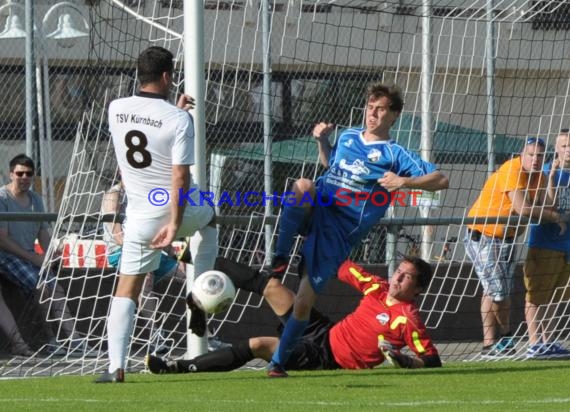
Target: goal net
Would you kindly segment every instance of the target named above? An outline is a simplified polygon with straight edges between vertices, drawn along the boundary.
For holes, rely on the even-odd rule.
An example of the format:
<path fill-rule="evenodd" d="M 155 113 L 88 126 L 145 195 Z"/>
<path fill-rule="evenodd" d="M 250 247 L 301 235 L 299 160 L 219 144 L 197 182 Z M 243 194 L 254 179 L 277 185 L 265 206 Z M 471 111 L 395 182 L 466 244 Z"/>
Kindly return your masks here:
<path fill-rule="evenodd" d="M 218 202 L 220 255 L 259 267 L 267 261 L 266 247 L 275 237 L 275 221 L 267 217 L 264 205 L 235 201 L 242 193 L 267 190 L 283 192 L 295 177 L 317 177 L 321 172 L 311 131 L 317 121 L 335 122 L 334 138 L 346 127 L 363 125 L 364 90 L 370 82 L 397 83 L 404 94 L 405 108 L 392 130 L 392 139 L 436 163 L 450 179 L 450 189 L 434 194 L 425 193 L 389 210 L 393 225 L 377 225 L 350 256 L 382 275 L 388 275 L 388 266 L 401 254 L 420 254 L 434 265 L 435 277 L 420 301 L 423 318 L 444 360 L 481 360 L 482 325 L 480 307 L 482 289 L 464 250 L 465 218 L 490 172 L 522 151 L 527 136 L 544 137 L 549 161 L 559 130 L 570 125 L 568 99 L 570 82 L 567 52 L 570 9 L 565 1 L 493 1 L 434 1 L 427 8 L 418 0 L 390 1 L 270 1 L 267 10 L 256 0 L 231 1 L 205 0 L 204 5 L 206 156 L 209 192 L 231 194 L 232 202 Z M 66 356 L 46 356 L 43 345 L 35 345 L 32 358 L 13 358 L 0 372 L 9 375 L 92 373 L 102 370 L 106 362 L 105 322 L 116 274 L 106 263 L 101 204 L 105 191 L 111 186 L 117 169 L 106 124 L 106 108 L 111 99 L 132 94 L 136 87 L 134 62 L 139 52 L 150 45 L 162 45 L 177 55 L 177 91 L 183 90 L 183 64 L 191 64 L 192 56 L 183 56 L 183 0 L 88 1 L 91 49 L 83 81 L 92 84 L 89 109 L 78 123 L 63 195 L 58 199 L 59 213 L 40 288 L 44 288 L 48 265 L 52 268 L 65 293 L 70 319 L 50 315 L 48 319 L 64 348 L 70 343 L 61 326 L 64 321 L 87 343 Z M 142 355 L 164 347 L 168 355 L 177 356 L 184 352 L 186 329 L 183 280 L 175 276 L 144 291 L 129 355 L 129 369 L 142 370 Z M 209 319 L 210 334 L 230 343 L 256 334 L 274 335 L 277 322 L 261 298 L 240 291 L 231 310 Z M 517 249 L 514 288 L 510 310 L 511 329 L 516 345 L 509 358 L 526 359 L 528 340 L 521 266 L 526 256 L 526 235 L 515 239 Z M 557 290 L 539 312 L 553 339 L 565 343 L 569 338 L 569 306 L 563 290 Z M 359 297 L 333 280 L 316 306 L 337 320 L 355 308 Z M 299 260 L 297 244 L 284 281 L 293 288 L 298 283 L 296 265 Z M 264 53 L 269 50 L 270 71 L 264 67 Z M 264 89 L 264 76 L 270 76 L 270 90 Z M 60 297 L 44 296 L 48 305 Z M 395 253 L 390 253 L 393 242 L 397 242 Z M 280 214 L 275 204 L 272 215 Z"/>

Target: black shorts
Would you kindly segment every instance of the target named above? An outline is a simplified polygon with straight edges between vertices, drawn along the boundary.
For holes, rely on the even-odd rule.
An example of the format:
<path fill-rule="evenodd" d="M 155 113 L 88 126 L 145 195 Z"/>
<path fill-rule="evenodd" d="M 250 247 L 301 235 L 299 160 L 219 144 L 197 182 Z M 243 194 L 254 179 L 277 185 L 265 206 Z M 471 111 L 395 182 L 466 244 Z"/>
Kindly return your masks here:
<path fill-rule="evenodd" d="M 285 369 L 290 370 L 323 370 L 340 369 L 333 356 L 329 341 L 329 332 L 334 324 L 326 317 L 321 315 L 317 318 L 312 318 L 302 339 L 294 348 L 288 360 L 285 365 Z"/>

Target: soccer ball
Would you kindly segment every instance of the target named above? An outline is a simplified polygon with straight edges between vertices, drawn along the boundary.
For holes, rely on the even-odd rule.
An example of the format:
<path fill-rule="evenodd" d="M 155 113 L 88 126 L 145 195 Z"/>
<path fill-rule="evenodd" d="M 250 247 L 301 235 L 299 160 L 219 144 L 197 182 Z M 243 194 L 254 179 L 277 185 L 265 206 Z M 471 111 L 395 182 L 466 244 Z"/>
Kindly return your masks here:
<path fill-rule="evenodd" d="M 192 288 L 192 295 L 194 301 L 198 307 L 208 313 L 215 314 L 227 310 L 234 300 L 236 293 L 235 286 L 229 277 L 223 272 L 215 270 L 211 270 L 205 272 L 199 276 L 195 281 Z"/>

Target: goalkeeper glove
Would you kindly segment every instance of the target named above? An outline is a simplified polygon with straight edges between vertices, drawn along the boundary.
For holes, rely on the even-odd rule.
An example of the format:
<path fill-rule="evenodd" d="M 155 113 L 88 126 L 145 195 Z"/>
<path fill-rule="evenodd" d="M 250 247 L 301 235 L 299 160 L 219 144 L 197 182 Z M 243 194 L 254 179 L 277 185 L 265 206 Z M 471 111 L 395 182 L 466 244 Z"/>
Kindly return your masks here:
<path fill-rule="evenodd" d="M 394 367 L 399 368 L 413 368 L 413 359 L 406 355 L 401 354 L 399 350 L 394 349 L 392 345 L 388 342 L 382 339 L 379 343 L 379 348 L 383 354 L 386 360 L 391 363 Z"/>

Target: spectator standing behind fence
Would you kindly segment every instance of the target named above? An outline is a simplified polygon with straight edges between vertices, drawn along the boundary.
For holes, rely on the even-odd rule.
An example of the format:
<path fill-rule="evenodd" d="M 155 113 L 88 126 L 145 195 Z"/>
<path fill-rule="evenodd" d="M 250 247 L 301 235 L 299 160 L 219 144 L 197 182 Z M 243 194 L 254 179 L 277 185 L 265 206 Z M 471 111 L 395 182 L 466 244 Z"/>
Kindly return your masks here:
<path fill-rule="evenodd" d="M 428 334 L 413 300 L 429 286 L 433 271 L 428 263 L 417 257 L 404 257 L 392 276 L 389 282 L 365 270 L 351 261 L 343 262 L 338 271 L 338 278 L 363 294 L 357 308 L 335 324 L 313 308 L 306 333 L 296 345 L 285 366 L 289 369 L 302 370 L 337 369 L 370 369 L 382 364 L 386 359 L 397 367 L 407 368 L 440 367 L 441 361 L 436 349 Z M 153 356 L 147 357 L 146 364 L 152 373 L 175 373 L 229 371 L 240 367 L 255 358 L 269 360 L 279 341 L 278 337 L 254 337 L 237 345 L 205 354 L 190 360 L 167 361 Z M 237 287 L 255 293 L 262 294 L 279 318 L 284 321 L 292 306 L 294 298 L 293 292 L 281 284 L 269 285 L 267 277 L 248 267 L 219 257 L 215 268 L 228 274 Z M 406 345 L 416 356 L 400 353 Z"/>
<path fill-rule="evenodd" d="M 468 217 L 478 218 L 475 224 L 468 225 L 467 235 L 465 241 L 466 252 L 471 261 L 483 288 L 481 304 L 481 314 L 483 326 L 483 346 L 481 354 L 490 357 L 515 354 L 515 346 L 510 327 L 510 307 L 516 251 L 515 240 L 524 230 L 524 226 L 499 224 L 487 221 L 487 217 L 506 217 L 514 215 L 539 218 L 544 221 L 554 222 L 560 225 L 562 231 L 566 226 L 556 211 L 540 207 L 540 203 L 545 197 L 545 181 L 541 172 L 544 160 L 545 143 L 541 138 L 531 138 L 527 139 L 520 155 L 506 162 L 487 179 L 479 196 L 468 213 Z"/>
<path fill-rule="evenodd" d="M 524 267 L 524 279 L 526 288 L 525 305 L 525 316 L 527 324 L 529 337 L 528 358 L 547 358 L 566 357 L 570 356 L 570 351 L 557 342 L 554 332 L 557 326 L 566 324 L 555 318 L 556 305 L 561 301 L 570 299 L 570 231 L 561 232 L 560 227 L 553 223 L 531 224 L 528 245 L 528 252 Z M 544 172 L 548 180 L 548 191 L 559 213 L 566 214 L 570 212 L 570 138 L 568 129 L 562 129 L 555 142 L 555 152 L 553 161 L 545 165 Z"/>
<path fill-rule="evenodd" d="M 273 356 L 268 371 L 269 377 L 283 377 L 288 375 L 282 366 L 286 364 L 290 352 L 303 333 L 316 298 L 330 278 L 335 276 L 340 265 L 348 256 L 353 246 L 365 237 L 374 224 L 383 217 L 390 204 L 389 200 L 380 205 L 372 199 L 391 199 L 390 193 L 402 189 L 421 189 L 433 191 L 448 188 L 448 179 L 431 163 L 422 160 L 418 155 L 407 150 L 391 139 L 389 133 L 402 111 L 404 103 L 399 88 L 376 83 L 369 87 L 366 94 L 366 128 L 348 128 L 339 137 L 334 148 L 330 145 L 329 136 L 334 128 L 332 124 L 318 123 L 312 132 L 318 145 L 320 161 L 328 170 L 315 182 L 308 179 L 299 179 L 294 184 L 295 202 L 291 205 L 286 203 L 283 208 L 275 254 L 272 264 L 273 276 L 280 277 L 287 267 L 289 254 L 297 234 L 307 234 L 302 248 L 302 279 L 296 297 L 292 315 L 288 319 L 278 347 Z M 350 199 L 349 205 L 337 206 L 342 197 Z M 314 199 L 314 207 L 306 199 Z"/>
<path fill-rule="evenodd" d="M 43 316 L 46 321 L 50 315 L 46 304 L 39 304 L 41 296 L 36 290 L 39 280 L 40 269 L 44 262 L 45 254 L 36 254 L 35 249 L 36 238 L 44 253 L 48 250 L 51 236 L 48 230 L 49 226 L 47 222 L 35 221 L 0 221 L 0 275 L 17 286 L 28 297 L 33 297 L 39 305 Z M 34 161 L 26 155 L 21 154 L 13 158 L 9 165 L 11 182 L 0 189 L 0 212 L 23 213 L 44 213 L 45 211 L 41 198 L 31 190 L 35 169 Z M 47 275 L 46 287 L 42 293 L 50 292 L 54 296 L 51 302 L 52 314 L 57 319 L 62 319 L 61 326 L 67 338 L 71 338 L 67 350 L 78 353 L 88 349 L 86 342 L 73 332 L 74 322 L 65 304 L 66 297 L 61 285 L 57 284 L 55 275 L 50 271 Z M 46 348 L 51 354 L 62 355 L 66 353 L 66 349 L 58 345 L 56 338 L 49 324 L 44 323 L 44 329 L 48 339 L 48 344 Z"/>
<path fill-rule="evenodd" d="M 128 201 L 118 282 L 107 321 L 109 364 L 108 370 L 95 381 L 99 383 L 123 382 L 128 348 L 134 325 L 136 307 L 146 274 L 157 269 L 160 263 L 161 249 L 169 246 L 176 237 L 192 236 L 190 246 L 196 276 L 213 267 L 217 251 L 217 231 L 214 226 L 214 209 L 208 205 L 200 205 L 198 189 L 190 193 L 191 179 L 189 166 L 194 163 L 194 131 L 192 118 L 187 111 L 191 104 L 191 96 L 181 95 L 176 106 L 166 101 L 173 83 L 174 67 L 172 53 L 161 47 L 149 47 L 138 56 L 137 72 L 140 88 L 135 96 L 117 99 L 110 103 L 108 117 L 114 149 Z M 205 314 L 192 310 L 191 328 L 197 314 L 202 321 L 200 331 L 192 330 L 198 335 L 204 335 L 206 328 Z M 187 206 L 187 195 L 194 203 Z"/>

